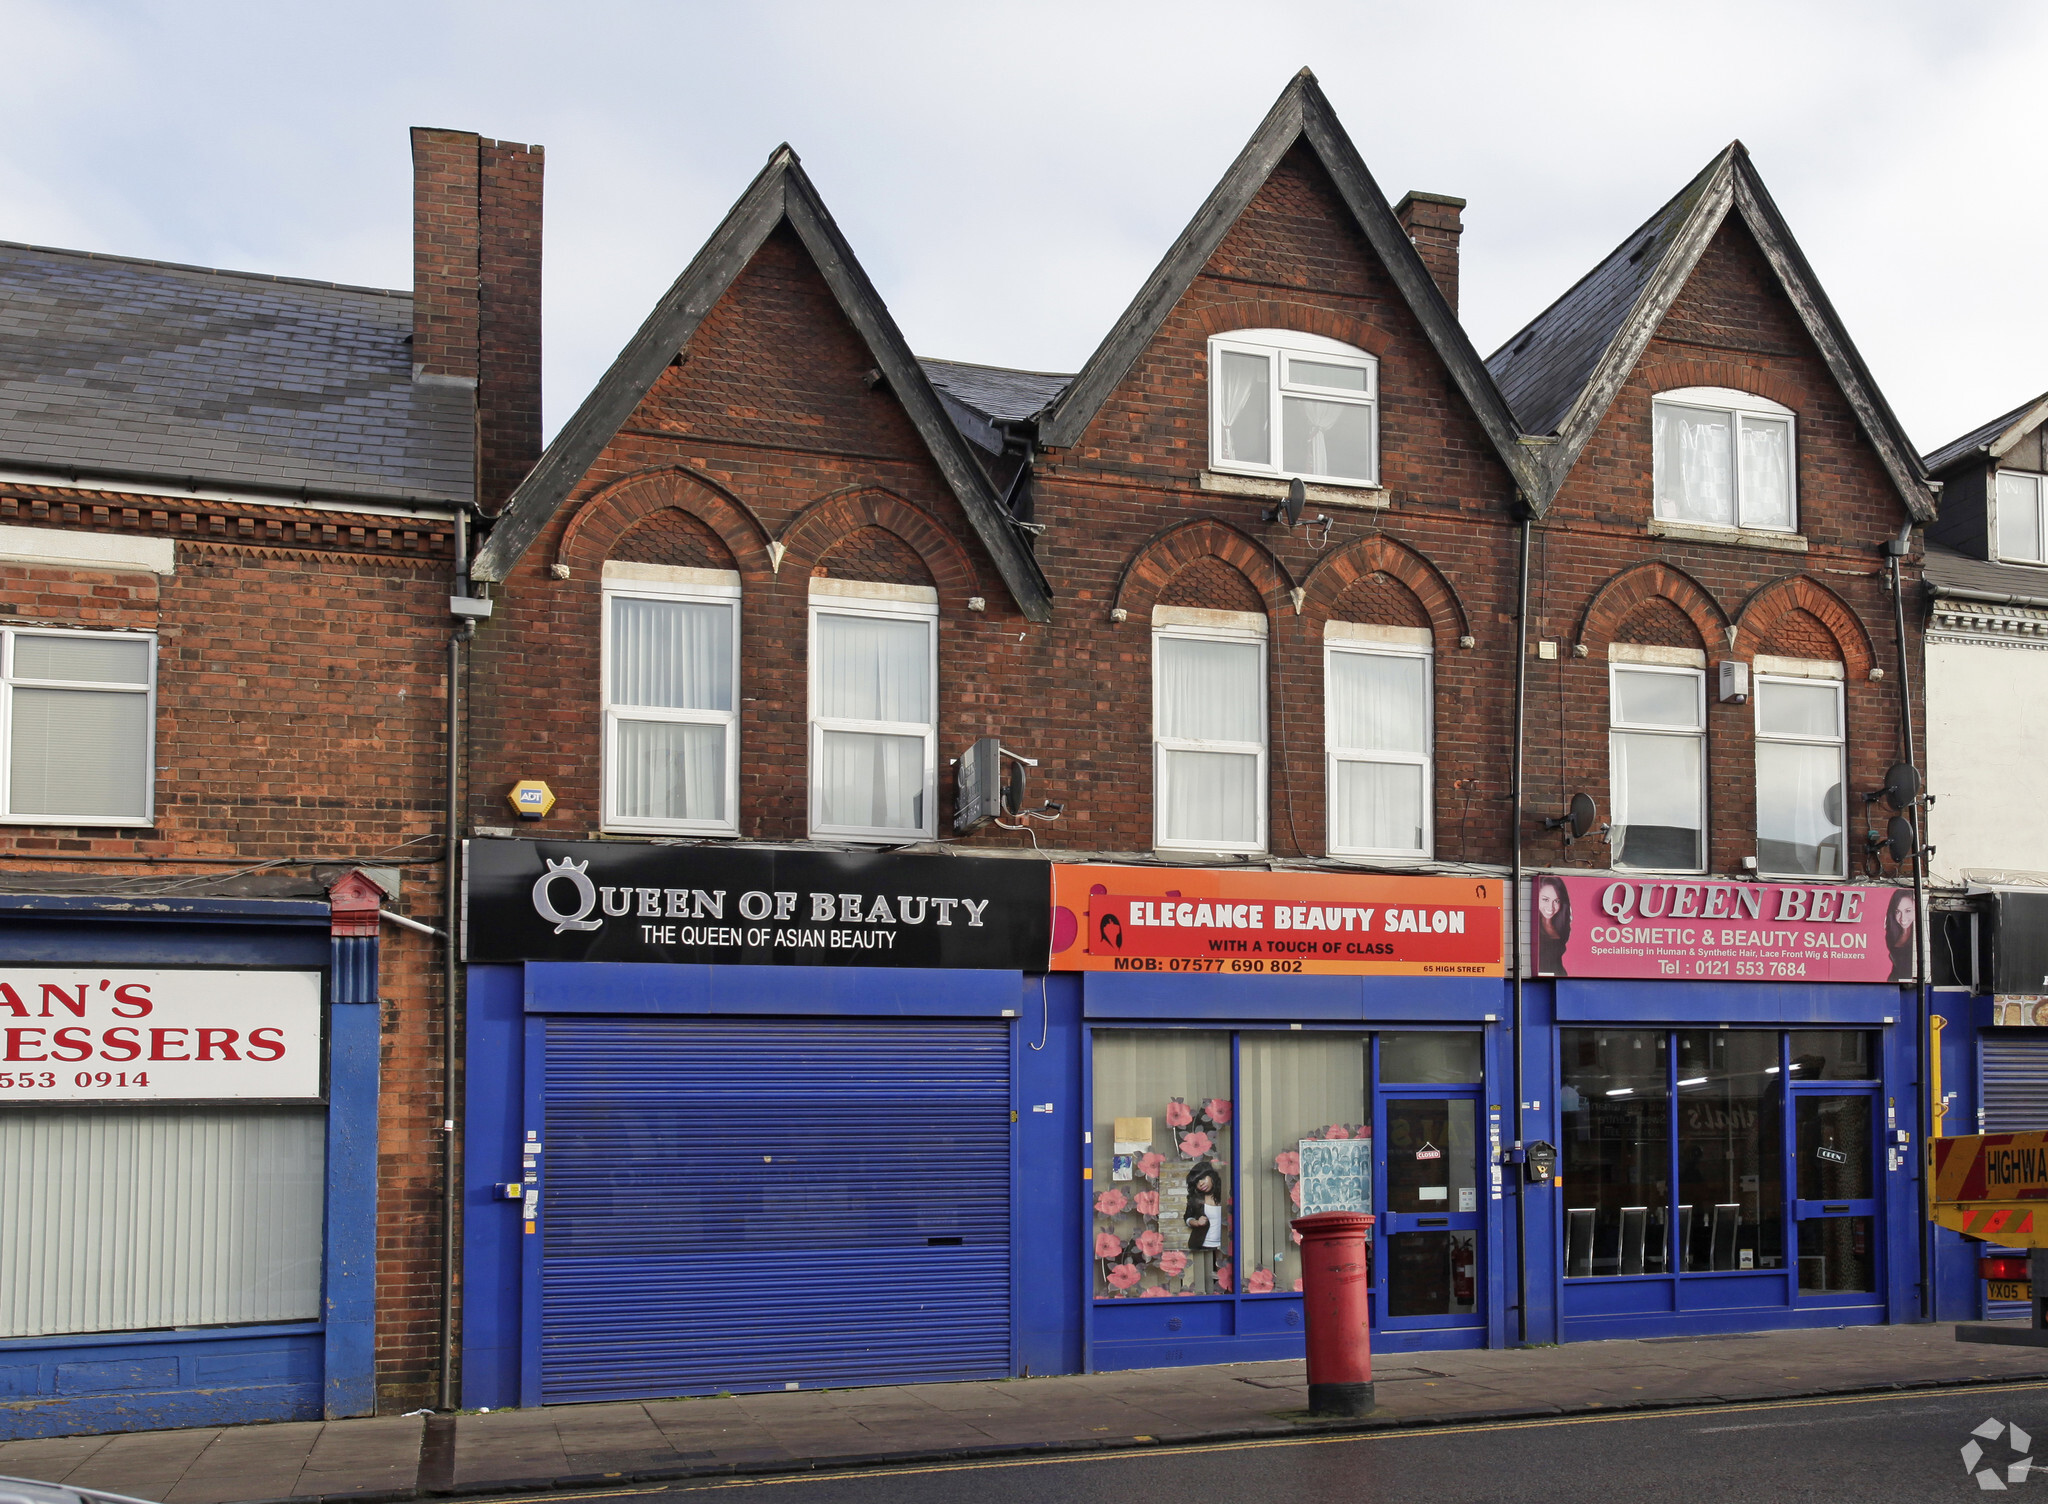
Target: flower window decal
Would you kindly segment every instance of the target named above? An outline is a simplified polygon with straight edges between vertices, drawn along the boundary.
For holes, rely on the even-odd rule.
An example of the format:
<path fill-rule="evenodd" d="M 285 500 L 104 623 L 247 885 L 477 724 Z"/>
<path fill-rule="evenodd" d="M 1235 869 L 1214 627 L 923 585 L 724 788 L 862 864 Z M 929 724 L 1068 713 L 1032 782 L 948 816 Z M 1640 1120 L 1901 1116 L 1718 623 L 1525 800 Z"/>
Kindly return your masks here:
<path fill-rule="evenodd" d="M 1164 1109 L 1166 1148 L 1138 1153 L 1129 1160 L 1130 1178 L 1136 1183 L 1131 1192 L 1117 1186 L 1096 1190 L 1093 1196 L 1093 1250 L 1098 1270 L 1098 1298 L 1151 1298 L 1232 1292 L 1236 1278 L 1230 1256 L 1234 1226 L 1228 1187 L 1227 1138 L 1234 1111 L 1230 1099 L 1172 1097 Z M 1167 1190 L 1183 1196 L 1188 1174 L 1203 1163 L 1216 1170 L 1223 1191 L 1222 1242 L 1207 1273 L 1196 1251 L 1172 1245 L 1162 1221 L 1179 1233 L 1180 1217 Z"/>

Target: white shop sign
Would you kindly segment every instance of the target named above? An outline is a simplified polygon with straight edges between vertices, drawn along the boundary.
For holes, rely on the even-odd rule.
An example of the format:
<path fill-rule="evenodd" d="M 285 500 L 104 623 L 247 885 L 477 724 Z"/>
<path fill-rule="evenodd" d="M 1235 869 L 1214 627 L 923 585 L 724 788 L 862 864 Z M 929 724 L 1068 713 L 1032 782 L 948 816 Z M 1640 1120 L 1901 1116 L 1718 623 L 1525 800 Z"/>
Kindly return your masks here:
<path fill-rule="evenodd" d="M 46 967 L 0 967 L 0 1104 L 40 1101 L 155 1101 L 319 1099 L 322 1085 L 322 974 L 316 971 L 95 968 L 54 965 Z"/>

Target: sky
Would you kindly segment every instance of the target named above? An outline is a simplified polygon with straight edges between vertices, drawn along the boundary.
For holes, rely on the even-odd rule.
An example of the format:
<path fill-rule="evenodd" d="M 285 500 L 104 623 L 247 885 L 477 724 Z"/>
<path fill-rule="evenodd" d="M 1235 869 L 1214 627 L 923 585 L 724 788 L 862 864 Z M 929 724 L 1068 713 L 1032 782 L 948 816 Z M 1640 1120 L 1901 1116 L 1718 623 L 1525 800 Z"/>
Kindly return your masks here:
<path fill-rule="evenodd" d="M 564 421 L 779 142 L 793 144 L 916 352 L 930 356 L 1069 372 L 1085 359 L 1299 67 L 1312 67 L 1389 200 L 1411 188 L 1466 197 L 1461 312 L 1476 346 L 1488 354 L 1576 280 L 1728 143 L 1741 138 L 1912 439 L 1925 451 L 2048 389 L 2048 279 L 2037 270 L 2048 235 L 2048 195 L 2040 192 L 2048 7 L 2018 3 L 1579 4 L 1089 0 L 1084 3 L 683 3 L 353 0 L 341 5 L 0 0 L 8 79 L 0 156 L 0 239 L 376 286 L 410 285 L 410 125 L 451 127 L 546 146 L 545 405 L 549 433 Z"/>

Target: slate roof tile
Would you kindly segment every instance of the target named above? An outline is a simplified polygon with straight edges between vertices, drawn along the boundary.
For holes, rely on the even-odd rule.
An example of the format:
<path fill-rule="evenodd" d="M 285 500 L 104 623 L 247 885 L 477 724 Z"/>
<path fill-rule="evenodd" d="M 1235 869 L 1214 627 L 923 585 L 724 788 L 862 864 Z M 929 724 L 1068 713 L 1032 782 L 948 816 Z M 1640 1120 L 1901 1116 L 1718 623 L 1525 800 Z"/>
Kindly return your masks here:
<path fill-rule="evenodd" d="M 466 501 L 472 495 L 473 394 L 461 386 L 415 386 L 411 374 L 411 295 L 0 242 L 0 465 L 118 466 L 180 479 L 195 475 L 260 488 Z"/>

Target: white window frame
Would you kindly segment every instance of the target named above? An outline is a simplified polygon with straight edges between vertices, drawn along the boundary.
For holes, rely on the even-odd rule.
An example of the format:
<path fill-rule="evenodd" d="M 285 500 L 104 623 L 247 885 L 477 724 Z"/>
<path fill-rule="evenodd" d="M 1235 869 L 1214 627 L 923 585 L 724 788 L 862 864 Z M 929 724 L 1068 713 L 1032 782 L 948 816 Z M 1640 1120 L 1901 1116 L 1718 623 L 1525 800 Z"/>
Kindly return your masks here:
<path fill-rule="evenodd" d="M 815 581 L 809 603 L 807 658 L 809 789 L 809 831 L 812 836 L 863 842 L 891 843 L 935 838 L 937 817 L 938 613 L 936 592 L 927 587 L 864 585 L 859 582 Z M 926 625 L 930 719 L 924 723 L 870 721 L 821 715 L 818 708 L 817 623 L 820 614 L 920 621 Z M 829 731 L 922 737 L 924 752 L 922 824 L 914 828 L 867 827 L 824 824 L 820 816 L 823 804 L 823 737 Z"/>
<path fill-rule="evenodd" d="M 0 810 L 0 824 L 92 828 L 146 828 L 154 826 L 155 748 L 157 721 L 157 635 L 152 632 L 128 632 L 29 626 L 4 627 L 4 671 L 0 676 L 5 692 L 0 702 Z M 14 689 L 25 688 L 142 694 L 146 703 L 147 744 L 144 749 L 143 808 L 132 815 L 13 814 L 12 772 L 14 728 Z M 69 637 L 146 643 L 148 647 L 148 674 L 145 682 L 123 683 L 25 678 L 15 674 L 16 643 L 23 637 Z"/>
<path fill-rule="evenodd" d="M 730 836 L 738 834 L 738 798 L 741 590 L 736 571 L 631 565 L 621 568 L 608 562 L 602 584 L 601 654 L 600 666 L 603 719 L 602 764 L 603 830 Z M 733 708 L 727 712 L 618 705 L 613 700 L 612 658 L 614 649 L 613 602 L 624 598 L 725 606 L 732 612 Z M 624 721 L 722 725 L 725 729 L 724 807 L 728 818 L 721 820 L 662 819 L 621 814 L 617 809 L 618 727 Z"/>
<path fill-rule="evenodd" d="M 1991 517 L 1989 530 L 1990 554 L 1994 561 L 2028 567 L 2048 567 L 2048 507 L 2044 507 L 2044 501 L 2048 501 L 2048 477 L 2035 473 L 2015 470 L 1995 469 L 1991 477 L 1990 496 Z M 2034 494 L 2033 502 L 2042 557 L 2029 559 L 2005 554 L 2001 540 L 2000 515 L 2004 503 L 2001 493 L 2003 483 L 2007 478 L 2031 481 Z"/>
<path fill-rule="evenodd" d="M 1708 820 L 1708 788 L 1710 776 L 1707 760 L 1706 707 L 1706 673 L 1705 668 L 1627 661 L 1609 663 L 1610 738 L 1609 790 L 1614 825 L 1622 830 L 1624 842 L 1629 823 L 1622 818 L 1622 783 L 1615 754 L 1617 733 L 1690 738 L 1700 745 L 1699 819 L 1700 859 L 1698 865 L 1681 868 L 1651 868 L 1622 863 L 1620 848 L 1613 853 L 1613 864 L 1616 870 L 1692 875 L 1706 872 L 1711 857 Z M 1617 676 L 1623 672 L 1664 674 L 1689 677 L 1694 684 L 1698 723 L 1697 729 L 1621 721 Z"/>
<path fill-rule="evenodd" d="M 1210 624 L 1174 618 L 1251 616 L 1247 613 L 1154 609 L 1168 614 L 1163 621 L 1157 614 L 1153 624 L 1153 734 L 1155 849 L 1260 854 L 1268 850 L 1269 760 L 1269 693 L 1270 655 L 1263 617 L 1257 627 Z M 1190 738 L 1170 738 L 1161 734 L 1162 716 L 1159 642 L 1173 638 L 1255 644 L 1259 650 L 1257 723 L 1263 733 L 1257 743 Z M 1166 830 L 1166 751 L 1256 754 L 1255 838 L 1246 844 L 1170 837 Z"/>
<path fill-rule="evenodd" d="M 1841 871 L 1835 874 L 1781 873 L 1764 867 L 1759 875 L 1800 882 L 1839 882 L 1849 880 L 1849 819 L 1846 751 L 1846 694 L 1840 664 L 1829 662 L 1816 664 L 1814 673 L 1756 672 L 1753 723 L 1756 743 L 1833 746 L 1837 754 L 1838 783 L 1843 792 Z M 1767 733 L 1762 729 L 1763 685 L 1781 684 L 1811 687 L 1822 684 L 1834 690 L 1839 733 L 1832 737 L 1805 736 L 1785 733 Z M 1759 858 L 1761 854 L 1761 830 L 1757 832 Z"/>
<path fill-rule="evenodd" d="M 1379 361 L 1368 352 L 1323 336 L 1278 329 L 1246 329 L 1211 337 L 1208 343 L 1210 406 L 1209 469 L 1219 472 L 1284 479 L 1299 478 L 1309 483 L 1358 488 L 1376 488 L 1380 485 Z M 1285 469 L 1284 402 L 1286 395 L 1367 408 L 1371 412 L 1372 472 L 1368 477 L 1327 475 Z M 1228 351 L 1267 358 L 1272 463 L 1262 464 L 1224 459 L 1223 384 L 1217 377 L 1220 355 Z M 1290 382 L 1286 363 L 1289 355 L 1365 371 L 1367 389 L 1362 393 Z"/>
<path fill-rule="evenodd" d="M 1429 858 L 1434 852 L 1434 650 L 1428 643 L 1394 640 L 1390 635 L 1387 639 L 1326 635 L 1324 693 L 1326 757 L 1325 795 L 1328 851 L 1332 856 L 1361 857 L 1391 856 Z M 1334 743 L 1329 707 L 1334 703 L 1333 666 L 1340 654 L 1420 659 L 1424 668 L 1424 750 L 1417 754 L 1339 747 Z M 1333 810 L 1337 766 L 1349 762 L 1421 767 L 1422 845 L 1418 848 L 1385 848 L 1341 845 L 1337 839 Z M 1334 634 L 1346 624 L 1326 623 L 1326 632 Z"/>
<path fill-rule="evenodd" d="M 1652 487 L 1653 515 L 1657 520 L 1695 527 L 1725 527 L 1730 530 L 1795 535 L 1800 531 L 1800 502 L 1798 480 L 1798 422 L 1796 412 L 1772 400 L 1733 388 L 1695 387 L 1658 392 L 1653 397 L 1651 432 L 1653 448 Z M 1654 449 L 1657 431 L 1654 409 L 1665 404 L 1715 410 L 1729 414 L 1733 439 L 1732 481 L 1735 494 L 1735 514 L 1732 524 L 1704 523 L 1696 519 L 1668 516 L 1655 492 Z M 1745 414 L 1784 422 L 1787 430 L 1788 492 L 1791 516 L 1789 525 L 1753 523 L 1744 519 L 1740 430 Z"/>

